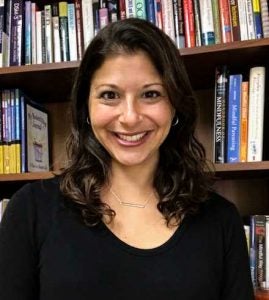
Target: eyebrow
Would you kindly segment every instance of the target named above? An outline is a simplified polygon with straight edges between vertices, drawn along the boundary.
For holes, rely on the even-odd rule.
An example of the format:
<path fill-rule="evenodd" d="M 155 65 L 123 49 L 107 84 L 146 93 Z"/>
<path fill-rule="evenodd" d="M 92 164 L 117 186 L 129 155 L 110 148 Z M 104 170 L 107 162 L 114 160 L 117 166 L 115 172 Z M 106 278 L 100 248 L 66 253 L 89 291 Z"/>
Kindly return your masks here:
<path fill-rule="evenodd" d="M 97 85 L 94 87 L 95 89 L 103 87 L 108 87 L 116 89 L 120 87 L 119 86 L 115 84 L 101 84 Z M 143 85 L 142 89 L 143 88 L 146 88 L 157 85 L 164 87 L 164 84 L 159 82 L 153 82 L 155 83 L 151 83 Z"/>

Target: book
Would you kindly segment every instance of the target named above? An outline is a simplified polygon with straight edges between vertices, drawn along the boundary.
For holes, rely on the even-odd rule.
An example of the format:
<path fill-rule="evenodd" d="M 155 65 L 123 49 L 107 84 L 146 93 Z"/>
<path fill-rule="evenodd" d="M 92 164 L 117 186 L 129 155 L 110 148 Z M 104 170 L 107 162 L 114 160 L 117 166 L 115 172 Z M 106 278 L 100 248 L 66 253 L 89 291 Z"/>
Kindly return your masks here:
<path fill-rule="evenodd" d="M 259 39 L 263 37 L 262 24 L 261 14 L 260 1 L 258 0 L 252 0 L 253 15 L 254 21 L 255 35 L 256 39 Z"/>
<path fill-rule="evenodd" d="M 4 156 L 3 151 L 4 153 L 3 148 L 3 128 L 2 111 L 2 93 L 0 93 L 0 174 L 3 174 L 4 172 Z"/>
<path fill-rule="evenodd" d="M 241 112 L 240 119 L 241 117 L 240 124 L 240 162 L 247 162 L 247 148 L 248 128 L 248 114 L 249 86 L 249 82 L 247 81 L 243 81 L 241 87 L 242 92 L 241 95 Z"/>
<path fill-rule="evenodd" d="M 9 202 L 9 199 L 5 198 L 1 200 L 0 203 L 0 223 L 2 219 L 7 206 Z"/>
<path fill-rule="evenodd" d="M 175 42 L 175 33 L 174 20 L 173 5 L 172 1 L 167 0 L 163 0 L 165 1 L 162 1 L 162 12 L 163 28 L 164 32 Z"/>
<path fill-rule="evenodd" d="M 201 23 L 202 44 L 203 45 L 210 45 L 215 44 L 215 35 L 214 28 L 213 13 L 211 0 L 199 0 L 200 15 Z"/>
<path fill-rule="evenodd" d="M 226 161 L 226 114 L 227 101 L 228 89 L 228 73 L 229 75 L 228 69 L 226 65 L 222 66 L 217 66 L 215 72 L 215 94 L 214 117 L 214 145 L 213 150 L 214 148 L 213 161 L 216 163 L 225 163 Z"/>
<path fill-rule="evenodd" d="M 49 143 L 49 132 L 48 125 L 49 127 L 48 113 L 43 106 L 32 100 L 24 94 L 25 93 L 20 92 L 21 110 L 21 122 L 22 156 L 22 168 L 23 172 L 32 172 L 49 171 L 50 164 Z"/>
<path fill-rule="evenodd" d="M 50 4 L 44 6 L 44 10 L 45 26 L 45 52 L 46 58 L 45 62 L 48 63 L 52 63 L 53 61 L 54 54 L 53 53 L 53 41 L 52 22 L 52 9 Z"/>
<path fill-rule="evenodd" d="M 241 39 L 240 27 L 241 25 L 239 19 L 239 13 L 238 0 L 229 0 L 230 8 L 231 21 L 232 31 L 233 41 L 240 41 Z"/>
<path fill-rule="evenodd" d="M 76 34 L 77 40 L 77 50 L 78 60 L 81 60 L 84 52 L 84 45 L 83 28 L 82 11 L 82 7 L 81 0 L 74 0 L 75 8 L 76 24 L 77 36 Z"/>
<path fill-rule="evenodd" d="M 126 16 L 126 18 L 135 18 L 136 16 L 135 0 L 125 0 Z"/>
<path fill-rule="evenodd" d="M 147 18 L 146 9 L 145 0 L 135 0 L 135 4 L 136 16 L 138 18 L 146 20 Z"/>
<path fill-rule="evenodd" d="M 246 8 L 245 1 L 243 0 L 238 0 L 237 5 L 238 3 L 238 13 L 239 17 L 240 31 L 240 37 L 241 41 L 246 40 L 248 40 L 248 32 L 247 21 Z"/>
<path fill-rule="evenodd" d="M 93 0 L 93 16 L 94 32 L 94 36 L 96 36 L 100 29 L 100 25 L 99 10 L 99 1 L 97 0 Z"/>
<path fill-rule="evenodd" d="M 102 0 L 99 0 L 99 21 L 100 29 L 104 28 L 105 26 L 109 24 L 109 19 L 108 8 L 106 6 L 106 2 Z"/>
<path fill-rule="evenodd" d="M 61 61 L 70 61 L 70 56 L 69 41 L 68 22 L 68 4 L 66 1 L 63 1 L 59 2 L 59 25 L 60 41 L 60 45 Z"/>
<path fill-rule="evenodd" d="M 195 47 L 196 42 L 195 33 L 195 26 L 194 15 L 193 2 L 190 0 L 183 0 L 183 9 L 184 23 L 185 43 L 185 47 Z"/>
<path fill-rule="evenodd" d="M 156 24 L 155 6 L 155 1 L 153 0 L 147 0 L 146 3 L 146 8 L 147 20 L 152 23 L 155 24 Z M 126 8 L 127 11 L 127 6 L 125 6 Z M 162 14 L 163 13 L 162 11 L 164 10 L 161 10 Z M 119 1 L 122 2 L 122 0 Z M 127 18 L 127 13 L 126 16 Z"/>
<path fill-rule="evenodd" d="M 78 59 L 77 50 L 77 32 L 76 28 L 75 11 L 75 7 L 74 3 L 68 3 L 68 39 L 69 43 L 70 59 L 71 61 L 75 61 Z"/>
<path fill-rule="evenodd" d="M 120 0 L 118 1 L 119 9 L 119 16 L 120 20 L 122 20 L 126 19 L 126 11 L 125 0 Z M 145 2 L 148 2 L 146 3 L 153 1 L 151 0 Z"/>
<path fill-rule="evenodd" d="M 249 109 L 248 132 L 248 162 L 258 161 L 262 161 L 263 149 L 263 135 L 264 113 L 265 89 L 265 66 L 259 66 L 250 68 L 249 83 Z"/>
<path fill-rule="evenodd" d="M 25 58 L 25 65 L 29 65 L 32 64 L 32 12 L 31 1 L 27 1 L 29 0 L 25 1 L 25 19 L 24 26 L 25 34 L 24 38 L 25 54 L 24 52 Z"/>
<path fill-rule="evenodd" d="M 229 0 L 219 0 L 220 19 L 221 35 L 222 39 L 222 43 L 226 43 L 231 42 L 233 41 L 232 32 L 232 28 L 230 16 Z"/>
<path fill-rule="evenodd" d="M 212 8 L 213 20 L 214 26 L 215 40 L 215 44 L 220 44 L 222 40 L 221 37 L 220 17 L 219 6 L 219 1 L 217 0 L 212 0 Z"/>
<path fill-rule="evenodd" d="M 36 11 L 36 63 L 38 64 L 42 64 L 42 18 L 41 20 L 42 15 L 42 11 Z"/>
<path fill-rule="evenodd" d="M 156 0 L 155 3 L 154 8 L 155 6 L 155 24 L 159 29 L 163 30 L 163 26 L 162 9 L 162 5 L 161 0 Z M 181 32 L 180 27 L 180 22 L 183 21 L 182 9 L 181 10 L 181 15 L 179 17 L 179 28 L 180 36 L 184 34 L 183 29 Z M 180 3 L 182 2 L 178 2 L 179 7 L 181 5 Z M 180 8 L 178 11 L 178 14 L 180 14 Z M 181 36 L 180 39 L 182 39 Z M 147 18 L 148 20 L 148 15 Z M 182 8 L 182 6 L 180 7 Z"/>
<path fill-rule="evenodd" d="M 53 58 L 54 62 L 61 62 L 61 54 L 60 35 L 60 31 L 59 12 L 59 4 L 56 2 L 55 2 L 51 4 L 52 10 L 52 27 L 53 45 Z"/>
<path fill-rule="evenodd" d="M 261 16 L 262 22 L 262 26 L 263 36 L 264 38 L 268 38 L 269 36 L 269 10 L 268 6 L 269 4 L 267 0 L 260 0 Z"/>
<path fill-rule="evenodd" d="M 3 67 L 3 39 L 4 23 L 4 0 L 0 0 L 0 67 Z"/>
<path fill-rule="evenodd" d="M 36 34 L 37 36 L 36 29 L 36 13 L 38 8 L 37 7 L 36 3 L 31 2 L 31 28 L 32 32 L 31 36 L 32 52 L 32 64 L 36 64 L 37 62 L 37 49 Z"/>
<path fill-rule="evenodd" d="M 247 25 L 248 35 L 248 39 L 254 39 L 256 38 L 255 27 L 253 11 L 252 4 L 252 0 L 246 0 L 245 3 L 246 13 Z"/>
<path fill-rule="evenodd" d="M 227 119 L 227 162 L 230 163 L 240 162 L 240 124 L 241 96 L 242 74 L 229 75 L 229 88 L 228 99 L 227 112 L 228 110 Z"/>
<path fill-rule="evenodd" d="M 194 17 L 195 27 L 195 39 L 196 43 L 195 43 L 197 47 L 201 46 L 203 44 L 202 39 L 202 35 L 201 20 L 200 7 L 199 0 L 193 0 Z"/>
<path fill-rule="evenodd" d="M 109 17 L 109 22 L 114 22 L 118 20 L 119 20 L 119 5 L 117 0 L 107 0 L 107 4 Z M 139 1 L 142 2 L 144 1 Z"/>
<path fill-rule="evenodd" d="M 81 5 L 83 23 L 83 27 L 84 47 L 83 51 L 86 50 L 87 47 L 94 36 L 93 14 L 93 11 L 92 0 L 81 0 Z"/>

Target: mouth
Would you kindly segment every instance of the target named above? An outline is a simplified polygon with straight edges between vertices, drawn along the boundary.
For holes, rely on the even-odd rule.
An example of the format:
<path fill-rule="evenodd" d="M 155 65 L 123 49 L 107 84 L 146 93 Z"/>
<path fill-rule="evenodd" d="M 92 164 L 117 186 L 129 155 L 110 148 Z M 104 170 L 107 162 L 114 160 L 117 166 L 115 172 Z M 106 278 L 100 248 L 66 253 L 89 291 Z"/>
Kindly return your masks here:
<path fill-rule="evenodd" d="M 149 133 L 148 131 L 144 132 L 143 132 L 131 134 L 115 133 L 115 135 L 118 139 L 118 140 L 121 144 L 130 145 L 137 145 L 143 142 L 146 137 Z"/>

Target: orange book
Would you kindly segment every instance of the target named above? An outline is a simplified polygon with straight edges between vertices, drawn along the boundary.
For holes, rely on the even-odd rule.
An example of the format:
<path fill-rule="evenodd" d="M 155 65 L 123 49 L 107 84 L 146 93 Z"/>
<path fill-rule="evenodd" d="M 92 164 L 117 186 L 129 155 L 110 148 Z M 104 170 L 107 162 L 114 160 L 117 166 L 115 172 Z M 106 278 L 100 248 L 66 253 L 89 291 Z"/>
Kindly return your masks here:
<path fill-rule="evenodd" d="M 248 116 L 249 88 L 249 82 L 242 82 L 241 105 L 241 111 L 240 130 L 240 162 L 245 162 L 247 161 L 248 135 Z"/>
<path fill-rule="evenodd" d="M 188 47 L 194 47 L 196 46 L 195 35 L 195 27 L 193 3 L 191 0 L 183 0 L 183 10 L 184 22 L 185 42 L 185 46 Z"/>
<path fill-rule="evenodd" d="M 219 0 L 219 4 L 220 20 L 221 34 L 222 38 L 222 42 L 225 43 L 232 42 L 233 40 L 232 31 L 232 27 L 230 13 L 230 7 L 229 0 Z"/>

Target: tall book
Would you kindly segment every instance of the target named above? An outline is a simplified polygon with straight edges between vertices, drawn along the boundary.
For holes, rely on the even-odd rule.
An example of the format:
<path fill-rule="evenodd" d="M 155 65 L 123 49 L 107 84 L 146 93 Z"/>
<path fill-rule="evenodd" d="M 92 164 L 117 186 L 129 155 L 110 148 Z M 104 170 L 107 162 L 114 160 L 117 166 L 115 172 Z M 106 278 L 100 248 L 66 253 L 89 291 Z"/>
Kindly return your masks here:
<path fill-rule="evenodd" d="M 173 20 L 174 18 L 175 37 L 176 44 L 178 48 L 183 48 L 184 46 L 184 37 L 183 20 L 183 16 L 182 7 L 178 7 L 181 5 L 181 1 L 175 0 L 173 0 L 173 9 L 174 15 Z M 160 4 L 161 6 L 161 3 Z"/>
<path fill-rule="evenodd" d="M 146 7 L 145 0 L 135 0 L 136 17 L 142 19 L 146 20 L 147 18 Z M 110 17 L 110 22 L 114 22 L 111 19 Z M 111 3 L 111 1 L 110 1 L 107 3 Z"/>
<path fill-rule="evenodd" d="M 44 6 L 45 27 L 45 40 L 46 58 L 46 63 L 52 63 L 53 61 L 53 40 L 52 21 L 52 8 L 50 4 Z"/>
<path fill-rule="evenodd" d="M 76 26 L 75 11 L 75 7 L 74 3 L 68 3 L 68 36 L 70 55 L 70 59 L 71 61 L 75 61 L 78 59 L 77 50 L 77 33 Z"/>
<path fill-rule="evenodd" d="M 61 61 L 70 61 L 70 55 L 69 42 L 68 23 L 68 4 L 66 1 L 62 1 L 60 2 L 59 3 L 59 23 L 60 43 L 60 47 L 61 57 Z"/>
<path fill-rule="evenodd" d="M 36 21 L 36 63 L 38 64 L 42 64 L 42 11 L 36 11 L 35 17 Z"/>
<path fill-rule="evenodd" d="M 175 33 L 174 20 L 173 5 L 172 1 L 167 0 L 163 0 L 162 3 L 162 13 L 163 25 L 163 29 L 168 36 L 175 42 Z"/>
<path fill-rule="evenodd" d="M 260 0 L 261 14 L 262 24 L 263 36 L 264 38 L 268 38 L 269 36 L 269 4 L 267 0 Z"/>
<path fill-rule="evenodd" d="M 81 60 L 84 52 L 84 45 L 83 28 L 82 9 L 82 5 L 81 0 L 74 0 L 75 8 L 76 21 L 77 39 L 77 48 L 78 60 Z"/>
<path fill-rule="evenodd" d="M 154 8 L 155 6 L 155 24 L 159 29 L 163 30 L 163 26 L 162 9 L 162 5 L 161 0 L 156 0 L 155 3 Z M 183 20 L 183 15 L 181 18 L 182 22 Z M 178 12 L 179 15 L 180 11 L 180 9 Z M 182 29 L 182 33 L 183 35 L 183 31 Z M 177 4 L 180 5 L 180 3 Z M 148 19 L 148 16 L 147 17 Z M 179 17 L 180 19 L 180 16 Z M 180 28 L 180 25 L 179 26 Z"/>
<path fill-rule="evenodd" d="M 213 161 L 216 163 L 226 163 L 226 122 L 227 124 L 226 116 L 226 112 L 228 89 L 228 78 L 229 74 L 227 66 L 217 66 L 215 73 L 215 94 L 214 117 L 214 154 Z"/>
<path fill-rule="evenodd" d="M 37 51 L 36 32 L 36 13 L 38 9 L 36 3 L 31 2 L 31 22 L 32 36 L 31 34 L 32 40 L 31 39 L 32 49 L 32 64 L 36 64 L 37 62 Z"/>
<path fill-rule="evenodd" d="M 255 32 L 256 39 L 259 39 L 263 37 L 262 24 L 261 14 L 260 1 L 258 0 L 252 0 L 253 8 L 253 12 Z"/>
<path fill-rule="evenodd" d="M 229 163 L 240 162 L 240 120 L 241 92 L 242 78 L 242 74 L 238 74 L 234 75 L 230 75 L 229 80 L 228 108 L 227 125 L 227 162 Z"/>
<path fill-rule="evenodd" d="M 2 130 L 3 132 L 2 126 L 3 128 L 2 111 L 2 94 L 0 91 L 0 174 L 3 174 L 4 172 L 4 164 L 3 147 L 3 135 Z"/>
<path fill-rule="evenodd" d="M 32 64 L 32 12 L 31 1 L 27 0 L 26 2 L 25 0 L 25 16 L 24 29 L 25 33 L 24 40 L 25 54 L 24 52 L 25 58 L 25 65 L 29 65 Z"/>
<path fill-rule="evenodd" d="M 220 18 L 219 5 L 219 1 L 217 0 L 212 0 L 212 6 L 213 20 L 214 24 L 215 42 L 216 44 L 220 44 L 222 40 L 221 35 Z"/>
<path fill-rule="evenodd" d="M 134 18 L 136 17 L 136 13 L 135 2 L 137 0 L 125 0 L 126 13 L 126 17 L 129 18 Z"/>
<path fill-rule="evenodd" d="M 108 12 L 109 16 L 109 20 L 110 22 L 114 22 L 118 20 L 119 20 L 119 8 L 118 1 L 116 0 L 107 0 Z M 145 0 L 141 1 L 138 0 L 136 4 L 138 9 L 145 10 Z M 141 4 L 142 6 L 139 5 Z M 144 5 L 144 9 L 143 7 Z M 146 15 L 145 16 L 146 18 Z"/>
<path fill-rule="evenodd" d="M 248 30 L 247 21 L 246 8 L 245 1 L 243 0 L 238 0 L 237 5 L 238 3 L 239 24 L 240 22 L 240 38 L 243 42 L 243 40 L 248 40 Z"/>
<path fill-rule="evenodd" d="M 248 144 L 247 146 L 248 130 L 248 114 L 249 108 L 248 110 L 249 92 L 249 83 L 248 81 L 244 81 L 243 83 L 242 81 L 241 91 L 242 89 L 241 98 L 241 114 L 240 119 L 241 117 L 240 126 L 240 162 L 246 162 L 247 160 L 247 152 Z"/>
<path fill-rule="evenodd" d="M 232 29 L 233 41 L 240 41 L 241 39 L 240 26 L 241 26 L 239 18 L 239 13 L 238 0 L 229 0 L 230 7 L 231 23 Z"/>
<path fill-rule="evenodd" d="M 249 109 L 248 132 L 248 162 L 258 161 L 262 161 L 263 149 L 263 136 L 264 114 L 265 88 L 265 66 L 259 66 L 257 67 L 253 67 L 250 69 L 249 82 Z"/>
<path fill-rule="evenodd" d="M 190 0 L 183 0 L 183 8 L 184 22 L 185 42 L 185 46 L 188 47 L 195 47 L 196 43 L 195 32 L 195 24 L 194 15 L 193 2 Z"/>
<path fill-rule="evenodd" d="M 120 0 L 118 1 L 119 9 L 119 16 L 120 20 L 122 20 L 126 19 L 126 11 L 125 0 Z M 151 1 L 153 1 L 151 0 L 149 1 L 147 1 L 147 3 Z"/>
<path fill-rule="evenodd" d="M 94 36 L 94 32 L 93 15 L 93 11 L 92 0 L 81 0 L 82 8 L 83 29 L 84 45 L 84 50 L 85 50 Z"/>
<path fill-rule="evenodd" d="M 213 13 L 211 0 L 199 0 L 200 13 L 201 23 L 202 43 L 204 45 L 210 45 L 215 44 L 215 35 L 214 28 Z"/>
<path fill-rule="evenodd" d="M 61 54 L 60 37 L 60 33 L 59 14 L 59 6 L 57 2 L 55 2 L 51 4 L 52 6 L 52 23 L 53 49 L 53 58 L 54 62 L 61 62 Z"/>
<path fill-rule="evenodd" d="M 156 17 L 155 12 L 156 14 L 155 6 L 156 4 L 154 0 L 147 0 L 146 3 L 147 20 L 152 23 L 155 24 L 156 24 Z M 128 7 L 125 3 L 126 12 L 127 12 L 128 8 Z M 120 3 L 124 1 L 122 0 L 120 0 Z M 128 17 L 128 14 L 126 13 L 126 17 Z M 121 8 L 121 3 L 120 6 Z"/>
<path fill-rule="evenodd" d="M 196 46 L 198 47 L 202 45 L 202 31 L 201 20 L 200 7 L 199 0 L 193 0 L 194 17 L 195 27 L 195 34 Z"/>
<path fill-rule="evenodd" d="M 254 39 L 256 38 L 255 27 L 254 17 L 253 13 L 252 0 L 245 0 L 245 7 L 246 11 L 247 25 L 248 35 L 248 39 Z"/>
<path fill-rule="evenodd" d="M 0 0 L 0 67 L 3 67 L 3 39 L 4 23 L 4 0 Z"/>
<path fill-rule="evenodd" d="M 230 14 L 230 9 L 229 0 L 219 0 L 220 19 L 221 32 L 222 40 L 223 43 L 231 42 L 233 41 L 232 32 L 232 28 Z"/>

